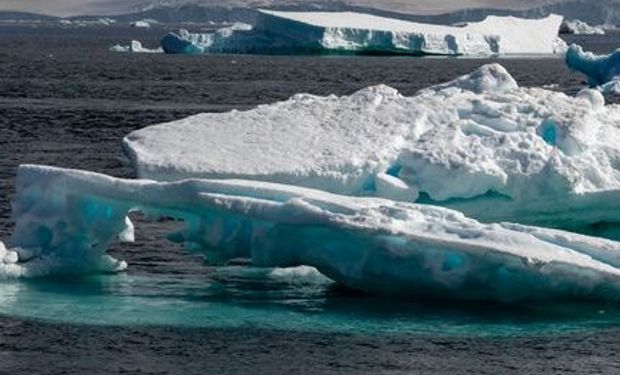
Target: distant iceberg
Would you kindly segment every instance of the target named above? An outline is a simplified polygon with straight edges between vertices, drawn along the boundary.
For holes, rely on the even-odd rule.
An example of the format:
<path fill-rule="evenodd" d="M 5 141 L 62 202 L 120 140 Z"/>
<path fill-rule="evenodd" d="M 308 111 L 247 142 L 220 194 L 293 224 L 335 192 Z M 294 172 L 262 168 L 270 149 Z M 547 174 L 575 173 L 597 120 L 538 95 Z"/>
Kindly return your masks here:
<path fill-rule="evenodd" d="M 574 44 L 569 47 L 566 53 L 566 62 L 569 67 L 586 75 L 588 79 L 588 84 L 592 87 L 597 87 L 604 92 L 613 92 L 620 93 L 620 48 L 607 55 L 602 55 L 598 56 L 590 52 L 584 52 L 581 46 Z"/>
<path fill-rule="evenodd" d="M 112 46 L 109 50 L 113 52 L 124 52 L 147 53 L 163 53 L 163 50 L 161 48 L 153 49 L 144 48 L 141 43 L 141 42 L 136 40 L 132 40 L 130 45 L 116 45 Z"/>
<path fill-rule="evenodd" d="M 562 24 L 560 30 L 561 35 L 562 34 L 587 35 L 603 35 L 606 33 L 604 27 L 600 26 L 592 26 L 583 21 L 576 19 L 572 20 L 565 20 Z"/>
<path fill-rule="evenodd" d="M 150 21 L 144 20 L 138 20 L 130 23 L 130 24 L 132 27 L 141 28 L 150 28 L 151 26 Z"/>
<path fill-rule="evenodd" d="M 186 225 L 181 231 L 169 235 L 169 239 L 201 251 L 214 263 L 241 257 L 249 258 L 258 267 L 312 266 L 328 277 L 348 287 L 373 293 L 473 300 L 490 300 L 508 301 L 561 298 L 618 299 L 620 295 L 620 243 L 561 231 L 510 224 L 482 224 L 455 211 L 443 208 L 372 198 L 349 197 L 287 185 L 241 180 L 191 180 L 172 182 L 157 182 L 149 180 L 125 180 L 94 173 L 39 166 L 20 166 L 17 178 L 17 192 L 13 213 L 16 224 L 10 243 L 11 249 L 0 248 L 0 274 L 6 276 L 38 276 L 47 274 L 123 270 L 127 265 L 106 254 L 107 246 L 116 241 L 133 239 L 133 228 L 126 216 L 132 211 L 141 211 L 152 217 L 164 216 L 182 219 Z"/>
<path fill-rule="evenodd" d="M 460 27 L 418 23 L 352 12 L 289 12 L 260 10 L 256 27 L 235 27 L 223 29 L 215 33 L 193 34 L 185 30 L 167 35 L 161 41 L 162 48 L 168 53 L 380 53 L 407 54 L 468 55 L 518 54 L 550 54 L 562 52 L 565 45 L 557 36 L 563 17 L 554 14 L 543 19 L 525 19 L 491 16 L 480 22 L 470 23 Z"/>
<path fill-rule="evenodd" d="M 135 131 L 125 138 L 124 145 L 139 177 L 163 181 L 191 178 L 234 178 L 267 181 L 319 189 L 346 195 L 381 197 L 399 201 L 420 202 L 451 207 L 484 222 L 507 221 L 561 228 L 581 228 L 592 224 L 620 222 L 620 105 L 607 105 L 599 91 L 585 89 L 575 97 L 539 88 L 521 88 L 501 65 L 491 64 L 450 82 L 425 89 L 411 97 L 402 96 L 397 90 L 383 85 L 370 87 L 344 97 L 299 94 L 286 101 L 258 107 L 250 111 L 200 114 L 188 118 Z"/>

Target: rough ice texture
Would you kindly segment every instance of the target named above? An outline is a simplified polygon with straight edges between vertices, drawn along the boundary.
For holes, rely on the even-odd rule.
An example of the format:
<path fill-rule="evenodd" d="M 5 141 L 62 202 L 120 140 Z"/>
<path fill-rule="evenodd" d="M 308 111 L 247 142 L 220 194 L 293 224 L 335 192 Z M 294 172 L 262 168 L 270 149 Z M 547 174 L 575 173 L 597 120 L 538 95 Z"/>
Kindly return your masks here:
<path fill-rule="evenodd" d="M 620 243 L 561 231 L 511 224 L 482 224 L 455 211 L 443 208 L 371 198 L 356 198 L 287 185 L 241 180 L 189 180 L 165 183 L 148 180 L 125 180 L 95 173 L 38 166 L 20 166 L 17 178 L 17 194 L 14 205 L 15 230 L 10 242 L 12 251 L 2 249 L 3 261 L 0 270 L 4 276 L 32 276 L 50 273 L 108 271 L 123 269 L 125 264 L 106 255 L 106 248 L 119 238 L 127 239 L 129 211 L 141 210 L 152 217 L 167 216 L 184 220 L 186 227 L 168 237 L 195 250 L 202 250 L 211 261 L 221 262 L 230 258 L 247 257 L 258 267 L 312 266 L 330 278 L 349 287 L 373 293 L 414 295 L 440 298 L 513 300 L 563 298 L 590 298 L 617 299 L 620 293 Z"/>
<path fill-rule="evenodd" d="M 424 202 L 456 208 L 482 221 L 508 221 L 565 228 L 580 227 L 595 223 L 620 221 L 620 187 L 620 105 L 607 105 L 599 91 L 585 89 L 575 97 L 539 88 L 520 88 L 512 77 L 499 64 L 490 64 L 454 81 L 422 90 L 415 96 L 406 98 L 388 86 L 374 86 L 343 97 L 299 94 L 285 101 L 242 112 L 200 114 L 182 120 L 144 128 L 125 137 L 124 146 L 140 177 L 158 180 L 177 180 L 187 178 L 235 178 L 268 181 L 315 188 L 346 195 L 377 196 L 395 200 Z"/>
<path fill-rule="evenodd" d="M 576 19 L 571 20 L 565 20 L 562 24 L 560 29 L 560 33 L 568 34 L 581 35 L 605 35 L 605 29 L 601 26 L 592 26 L 583 21 Z"/>
<path fill-rule="evenodd" d="M 587 76 L 589 85 L 597 88 L 604 92 L 615 92 L 620 93 L 620 48 L 607 55 L 596 55 L 590 52 L 584 52 L 581 46 L 574 44 L 569 47 L 566 53 L 565 61 L 571 69 L 581 72 Z"/>
<path fill-rule="evenodd" d="M 113 52 L 125 52 L 146 53 L 163 53 L 163 48 L 152 49 L 144 48 L 141 43 L 141 42 L 136 40 L 132 40 L 130 44 L 126 46 L 124 45 L 116 45 L 112 46 L 109 50 Z"/>
<path fill-rule="evenodd" d="M 161 42 L 163 49 L 169 53 L 267 53 L 348 52 L 426 54 L 453 55 L 526 54 L 550 54 L 558 52 L 562 45 L 557 36 L 562 20 L 562 16 L 552 15 L 542 19 L 525 19 L 490 16 L 483 21 L 459 27 L 418 23 L 352 12 L 289 12 L 260 10 L 256 28 L 226 28 L 212 34 L 192 34 L 184 30 L 166 35 Z"/>

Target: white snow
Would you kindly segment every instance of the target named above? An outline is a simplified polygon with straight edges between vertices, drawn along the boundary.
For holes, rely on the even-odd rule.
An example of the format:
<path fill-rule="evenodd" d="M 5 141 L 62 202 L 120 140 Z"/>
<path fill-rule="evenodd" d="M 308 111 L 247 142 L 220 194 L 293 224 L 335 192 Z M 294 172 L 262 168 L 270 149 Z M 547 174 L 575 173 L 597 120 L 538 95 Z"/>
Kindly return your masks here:
<path fill-rule="evenodd" d="M 299 187 L 254 181 L 187 180 L 167 183 L 148 180 L 125 180 L 95 173 L 39 166 L 21 166 L 18 171 L 14 215 L 16 226 L 10 242 L 13 249 L 2 253 L 15 252 L 18 257 L 0 265 L 0 273 L 5 276 L 37 276 L 51 273 L 123 270 L 127 265 L 108 256 L 105 251 L 127 228 L 126 217 L 130 211 L 140 210 L 152 217 L 163 215 L 185 220 L 186 228 L 169 237 L 194 249 L 202 249 L 210 261 L 221 262 L 231 258 L 248 257 L 256 267 L 311 266 L 332 279 L 349 287 L 375 293 L 509 301 L 528 299 L 550 299 L 558 297 L 618 299 L 620 289 L 620 243 L 561 231 L 510 224 L 482 224 L 455 211 L 443 208 L 371 198 L 347 197 Z"/>
<path fill-rule="evenodd" d="M 130 45 L 121 45 L 117 44 L 109 48 L 110 51 L 115 52 L 125 52 L 146 53 L 163 53 L 162 47 L 155 49 L 149 49 L 142 46 L 141 42 L 136 40 L 132 40 Z"/>
<path fill-rule="evenodd" d="M 484 21 L 467 24 L 461 27 L 426 24 L 351 12 L 290 12 L 261 10 L 255 29 L 249 30 L 238 29 L 225 36 L 220 32 L 213 34 L 192 34 L 188 32 L 171 33 L 162 39 L 162 46 L 168 53 L 209 53 L 232 52 L 236 53 L 334 51 L 458 55 L 522 54 L 556 54 L 562 45 L 557 35 L 563 17 L 555 15 L 542 19 L 523 19 L 512 17 L 489 16 Z"/>
<path fill-rule="evenodd" d="M 572 34 L 577 35 L 605 35 L 605 29 L 601 26 L 592 26 L 583 21 L 576 19 L 571 20 L 565 20 L 562 24 L 560 29 L 560 33 Z"/>
<path fill-rule="evenodd" d="M 299 94 L 286 101 L 258 107 L 245 112 L 205 113 L 169 123 L 148 127 L 132 133 L 125 138 L 124 147 L 140 177 L 158 180 L 177 180 L 187 178 L 235 178 L 268 181 L 320 189 L 340 194 L 383 197 L 395 200 L 419 201 L 454 207 L 482 221 L 509 221 L 557 227 L 578 227 L 594 223 L 620 221 L 620 105 L 607 105 L 599 91 L 585 90 L 575 97 L 539 88 L 521 88 L 501 65 L 491 64 L 454 81 L 422 90 L 416 96 L 404 97 L 395 89 L 382 85 L 367 88 L 343 97 Z"/>

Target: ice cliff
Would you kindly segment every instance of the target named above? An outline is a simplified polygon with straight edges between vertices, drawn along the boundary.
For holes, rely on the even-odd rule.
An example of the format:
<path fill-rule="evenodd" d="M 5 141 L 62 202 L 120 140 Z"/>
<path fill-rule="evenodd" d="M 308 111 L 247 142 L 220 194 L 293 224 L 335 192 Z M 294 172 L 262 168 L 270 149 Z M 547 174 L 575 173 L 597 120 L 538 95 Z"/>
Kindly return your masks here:
<path fill-rule="evenodd" d="M 613 92 L 620 93 L 620 48 L 607 55 L 596 55 L 590 52 L 584 52 L 581 46 L 572 44 L 567 51 L 565 59 L 568 66 L 572 69 L 580 72 L 586 75 L 590 86 L 599 88 L 602 92 Z"/>
<path fill-rule="evenodd" d="M 554 14 L 543 19 L 525 19 L 490 16 L 481 22 L 471 23 L 459 27 L 418 23 L 352 12 L 288 12 L 261 10 L 255 27 L 234 27 L 207 34 L 192 34 L 185 30 L 167 35 L 160 41 L 166 53 L 324 53 L 328 52 L 359 53 L 389 53 L 455 55 L 525 54 L 553 54 L 561 51 L 564 44 L 557 36 L 563 18 Z"/>
<path fill-rule="evenodd" d="M 425 89 L 410 98 L 387 86 L 370 87 L 344 97 L 299 94 L 286 101 L 262 106 L 245 112 L 205 113 L 169 123 L 148 127 L 132 133 L 125 138 L 124 146 L 140 177 L 165 181 L 193 178 L 233 178 L 259 180 L 309 187 L 347 195 L 383 197 L 394 200 L 427 203 L 452 207 L 485 222 L 508 221 L 565 228 L 581 227 L 597 223 L 620 221 L 620 168 L 620 105 L 606 105 L 600 92 L 585 89 L 575 97 L 544 89 L 520 87 L 505 69 L 497 64 L 490 64 L 453 81 Z"/>
<path fill-rule="evenodd" d="M 169 235 L 170 239 L 203 251 L 215 264 L 231 258 L 248 257 L 256 267 L 312 266 L 328 277 L 348 287 L 374 293 L 460 299 L 513 301 L 525 299 L 586 298 L 618 299 L 620 292 L 620 243 L 561 231 L 510 224 L 482 224 L 455 211 L 438 207 L 371 198 L 348 197 L 294 186 L 243 180 L 190 180 L 171 182 L 120 179 L 94 173 L 38 166 L 20 166 L 17 178 L 17 194 L 14 204 L 15 229 L 10 242 L 11 250 L 0 248 L 0 274 L 7 276 L 35 276 L 49 273 L 107 271 L 121 270 L 127 265 L 105 254 L 109 245 L 118 240 L 133 240 L 133 228 L 127 216 L 130 211 L 141 211 L 153 217 L 166 216 L 184 220 L 186 227 L 180 231 Z"/>

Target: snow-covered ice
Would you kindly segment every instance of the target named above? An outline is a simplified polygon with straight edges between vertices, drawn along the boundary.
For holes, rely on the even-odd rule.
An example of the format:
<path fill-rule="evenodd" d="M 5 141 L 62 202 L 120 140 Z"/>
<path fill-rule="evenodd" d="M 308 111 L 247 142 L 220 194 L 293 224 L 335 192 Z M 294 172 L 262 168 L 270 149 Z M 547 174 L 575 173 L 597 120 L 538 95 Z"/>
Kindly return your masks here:
<path fill-rule="evenodd" d="M 290 12 L 261 10 L 255 28 L 226 28 L 215 33 L 193 34 L 185 30 L 164 36 L 161 43 L 167 53 L 295 53 L 331 51 L 336 52 L 365 52 L 454 55 L 529 54 L 551 54 L 560 52 L 564 44 L 557 36 L 563 18 L 554 14 L 543 19 L 525 19 L 491 16 L 480 22 L 470 23 L 460 27 L 425 24 L 352 12 Z"/>
<path fill-rule="evenodd" d="M 157 182 L 150 180 L 126 180 L 89 172 L 27 165 L 19 167 L 13 215 L 16 225 L 10 241 L 11 250 L 2 250 L 1 274 L 5 276 L 28 276 L 67 272 L 115 271 L 126 268 L 126 264 L 105 254 L 108 246 L 131 231 L 127 216 L 129 212 L 139 210 L 152 217 L 165 216 L 182 219 L 186 227 L 168 237 L 195 250 L 202 250 L 210 261 L 217 263 L 233 258 L 246 257 L 257 267 L 311 266 L 330 278 L 351 288 L 374 293 L 427 296 L 439 298 L 513 300 L 564 298 L 590 298 L 617 299 L 620 293 L 620 243 L 561 231 L 513 224 L 483 224 L 451 209 L 372 198 L 349 197 L 294 186 L 243 180 L 190 180 L 171 182 Z"/>
<path fill-rule="evenodd" d="M 601 26 L 592 26 L 585 22 L 577 19 L 573 19 L 571 20 L 565 20 L 562 24 L 560 29 L 560 33 L 579 35 L 603 35 L 606 33 L 604 28 Z"/>
<path fill-rule="evenodd" d="M 397 90 L 383 85 L 366 88 L 346 97 L 299 94 L 286 101 L 258 107 L 249 111 L 201 114 L 169 123 L 148 127 L 132 133 L 125 138 L 124 145 L 139 177 L 165 181 L 193 178 L 232 178 L 258 180 L 309 187 L 347 195 L 383 197 L 394 200 L 430 203 L 454 208 L 485 222 L 509 221 L 564 228 L 581 227 L 596 223 L 620 221 L 620 105 L 607 105 L 599 91 L 585 89 L 575 97 L 542 88 L 521 88 L 501 65 L 490 64 L 453 81 L 425 89 L 411 97 L 402 96 Z"/>
<path fill-rule="evenodd" d="M 590 52 L 584 52 L 581 46 L 574 44 L 569 47 L 566 53 L 566 63 L 571 69 L 579 71 L 587 76 L 590 87 L 597 87 L 604 92 L 613 92 L 620 93 L 620 48 L 609 54 L 605 55 L 596 55 Z"/>
<path fill-rule="evenodd" d="M 110 51 L 115 52 L 125 52 L 146 53 L 163 53 L 162 48 L 152 49 L 146 48 L 142 46 L 141 42 L 136 40 L 132 40 L 130 45 L 121 45 L 117 44 L 109 48 Z"/>

